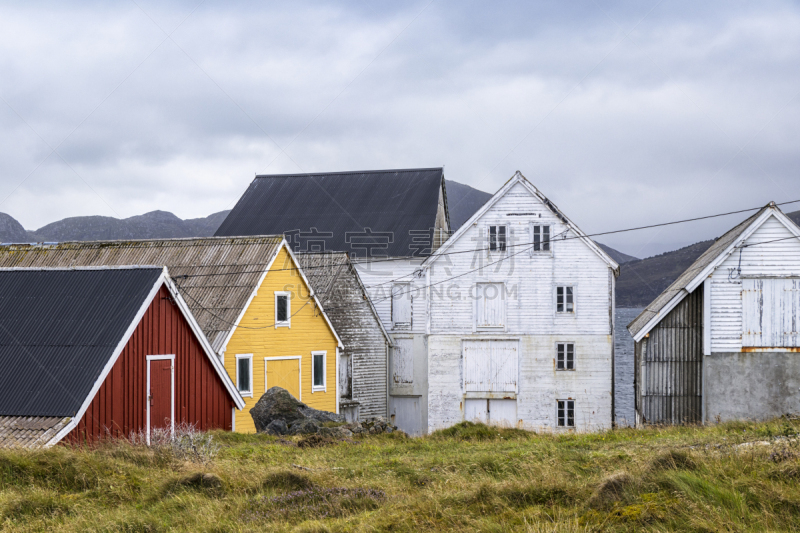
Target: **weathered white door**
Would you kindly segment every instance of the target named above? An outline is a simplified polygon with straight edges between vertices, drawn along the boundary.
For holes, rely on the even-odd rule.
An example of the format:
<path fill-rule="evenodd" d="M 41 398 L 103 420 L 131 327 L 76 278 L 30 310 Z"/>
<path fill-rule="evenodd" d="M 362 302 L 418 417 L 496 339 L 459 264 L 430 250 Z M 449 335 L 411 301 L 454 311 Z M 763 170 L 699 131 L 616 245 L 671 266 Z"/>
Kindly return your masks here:
<path fill-rule="evenodd" d="M 473 422 L 481 422 L 490 425 L 495 425 L 505 427 L 514 427 L 517 419 L 517 403 L 515 399 L 467 399 L 465 402 L 465 420 Z"/>
<path fill-rule="evenodd" d="M 518 374 L 518 341 L 512 340 L 465 340 L 463 344 L 464 388 L 465 392 L 517 392 Z"/>
<path fill-rule="evenodd" d="M 392 352 L 392 379 L 394 384 L 409 384 L 413 383 L 414 370 L 413 361 L 413 339 L 409 338 L 396 338 Z"/>
<path fill-rule="evenodd" d="M 798 347 L 800 323 L 800 280 L 792 279 L 762 279 L 744 278 L 742 288 L 742 346 L 747 347 L 761 347 L 765 348 Z"/>
<path fill-rule="evenodd" d="M 406 433 L 413 436 L 420 436 L 423 432 L 420 401 L 420 397 L 413 397 L 409 396 L 405 397 L 394 396 L 390 398 L 390 416 L 393 424 Z"/>

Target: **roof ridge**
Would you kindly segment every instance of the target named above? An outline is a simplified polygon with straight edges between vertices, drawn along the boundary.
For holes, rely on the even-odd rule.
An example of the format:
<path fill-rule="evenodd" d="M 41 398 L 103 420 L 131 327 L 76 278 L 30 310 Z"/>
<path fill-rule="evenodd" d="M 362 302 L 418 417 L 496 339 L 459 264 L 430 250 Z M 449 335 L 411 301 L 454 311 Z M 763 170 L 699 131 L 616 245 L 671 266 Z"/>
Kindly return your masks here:
<path fill-rule="evenodd" d="M 36 271 L 84 271 L 107 270 L 157 270 L 162 271 L 165 267 L 162 265 L 97 265 L 93 266 L 78 266 L 60 267 L 56 266 L 44 267 L 0 267 L 0 272 L 21 271 L 19 272 Z"/>
<path fill-rule="evenodd" d="M 211 241 L 219 242 L 224 241 L 240 241 L 245 242 L 257 240 L 280 240 L 285 237 L 282 235 L 256 235 L 252 236 L 218 236 L 196 237 L 157 238 L 147 239 L 124 239 L 92 240 L 82 241 L 78 240 L 45 242 L 19 243 L 1 243 L 0 247 L 42 247 L 46 246 L 50 247 L 64 245 L 90 245 L 105 244 L 110 245 L 127 244 L 163 243 L 170 242 Z"/>
<path fill-rule="evenodd" d="M 275 178 L 280 177 L 282 178 L 293 177 L 326 176 L 334 175 L 365 174 L 409 172 L 432 171 L 443 171 L 444 167 L 426 167 L 424 168 L 390 169 L 372 170 L 343 171 L 329 172 L 303 173 L 275 174 L 266 174 L 256 175 L 255 178 Z"/>

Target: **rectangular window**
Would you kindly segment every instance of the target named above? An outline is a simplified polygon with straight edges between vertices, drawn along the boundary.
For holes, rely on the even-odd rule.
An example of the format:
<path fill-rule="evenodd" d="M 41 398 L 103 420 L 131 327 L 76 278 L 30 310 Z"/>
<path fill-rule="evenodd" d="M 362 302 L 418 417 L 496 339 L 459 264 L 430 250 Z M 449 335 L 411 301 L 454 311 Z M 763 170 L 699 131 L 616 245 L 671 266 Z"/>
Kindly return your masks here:
<path fill-rule="evenodd" d="M 574 343 L 557 343 L 557 359 L 556 370 L 575 370 L 574 355 Z"/>
<path fill-rule="evenodd" d="M 503 225 L 494 226 L 494 225 L 489 227 L 489 248 L 490 252 L 506 252 L 507 234 L 507 227 Z"/>
<path fill-rule="evenodd" d="M 312 352 L 312 392 L 325 391 L 326 389 L 326 352 Z"/>
<path fill-rule="evenodd" d="M 408 283 L 397 283 L 392 285 L 392 321 L 394 329 L 411 329 L 412 323 L 412 302 L 411 285 Z"/>
<path fill-rule="evenodd" d="M 560 286 L 556 288 L 556 311 L 559 313 L 574 313 L 574 288 L 571 286 Z"/>
<path fill-rule="evenodd" d="M 557 400 L 557 423 L 558 427 L 575 427 L 574 407 L 575 401 L 567 398 L 567 400 Z"/>
<path fill-rule="evenodd" d="M 291 308 L 290 303 L 291 293 L 285 292 L 275 292 L 275 327 L 290 327 L 291 317 Z"/>
<path fill-rule="evenodd" d="M 533 228 L 533 251 L 550 251 L 550 226 L 545 226 L 535 225 Z"/>
<path fill-rule="evenodd" d="M 475 290 L 476 293 L 475 318 L 476 329 L 487 328 L 503 328 L 505 324 L 505 292 L 503 283 L 477 283 Z"/>
<path fill-rule="evenodd" d="M 252 354 L 245 354 L 243 355 L 236 355 L 236 382 L 239 392 L 244 396 L 252 396 Z"/>

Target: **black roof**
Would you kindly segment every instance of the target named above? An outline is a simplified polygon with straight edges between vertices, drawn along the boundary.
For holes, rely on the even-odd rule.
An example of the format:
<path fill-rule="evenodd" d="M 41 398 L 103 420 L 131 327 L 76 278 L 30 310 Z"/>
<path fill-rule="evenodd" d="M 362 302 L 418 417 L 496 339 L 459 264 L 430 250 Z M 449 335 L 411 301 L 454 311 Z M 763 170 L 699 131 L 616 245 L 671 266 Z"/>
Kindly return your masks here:
<path fill-rule="evenodd" d="M 430 255 L 439 199 L 439 191 L 443 184 L 443 168 L 388 170 L 308 174 L 265 175 L 256 177 L 216 232 L 215 236 L 238 236 L 283 234 L 294 251 L 345 251 L 360 257 L 388 256 L 397 257 Z"/>
<path fill-rule="evenodd" d="M 75 416 L 162 272 L 160 267 L 56 270 L 52 269 L 32 269 L 0 270 L 0 408 L 0 416 Z"/>

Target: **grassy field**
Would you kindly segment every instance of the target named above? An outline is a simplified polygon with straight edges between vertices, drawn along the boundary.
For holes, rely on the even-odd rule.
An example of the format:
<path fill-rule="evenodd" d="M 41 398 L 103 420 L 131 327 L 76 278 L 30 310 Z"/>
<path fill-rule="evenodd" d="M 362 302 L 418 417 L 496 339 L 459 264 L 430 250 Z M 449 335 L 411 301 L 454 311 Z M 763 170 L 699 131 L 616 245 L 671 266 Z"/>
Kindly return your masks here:
<path fill-rule="evenodd" d="M 800 422 L 781 419 L 766 423 L 617 431 L 588 435 L 539 435 L 516 430 L 498 430 L 467 423 L 425 438 L 411 439 L 394 433 L 330 444 L 262 436 L 213 433 L 213 440 L 220 448 L 209 461 L 201 454 L 190 460 L 166 447 L 154 448 L 111 442 L 90 451 L 61 447 L 40 451 L 0 451 L 0 528 L 17 531 L 398 531 L 760 531 L 800 530 L 800 444 L 792 438 L 800 429 Z"/>

